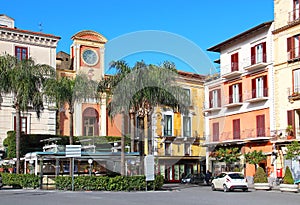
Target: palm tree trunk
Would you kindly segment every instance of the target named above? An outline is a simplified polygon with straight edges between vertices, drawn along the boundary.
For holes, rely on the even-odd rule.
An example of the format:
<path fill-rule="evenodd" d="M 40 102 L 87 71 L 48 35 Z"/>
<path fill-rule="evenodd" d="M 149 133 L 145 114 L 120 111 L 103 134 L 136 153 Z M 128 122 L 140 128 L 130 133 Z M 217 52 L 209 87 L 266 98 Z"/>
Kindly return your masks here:
<path fill-rule="evenodd" d="M 123 111 L 122 113 L 122 129 L 121 144 L 121 176 L 124 176 L 125 174 L 125 115 Z"/>
<path fill-rule="evenodd" d="M 148 145 L 148 116 L 146 113 L 144 116 L 144 137 L 145 135 L 144 140 L 144 151 L 145 149 L 144 154 L 147 155 L 148 155 L 149 151 L 148 153 L 149 150 Z"/>
<path fill-rule="evenodd" d="M 19 174 L 20 172 L 20 140 L 21 134 L 20 117 L 20 110 L 18 105 L 16 105 L 16 160 L 17 158 L 16 163 L 16 174 Z"/>
<path fill-rule="evenodd" d="M 73 109 L 74 108 L 70 108 L 70 113 L 69 111 L 70 117 L 70 129 L 69 142 L 71 146 L 73 144 L 73 140 L 74 132 L 73 130 L 74 124 L 73 125 L 74 121 L 73 123 L 74 112 L 72 111 Z"/>
<path fill-rule="evenodd" d="M 131 142 L 131 152 L 134 152 L 135 151 L 134 147 L 135 133 L 134 117 L 134 113 L 130 113 L 130 126 L 131 130 L 130 128 Z"/>

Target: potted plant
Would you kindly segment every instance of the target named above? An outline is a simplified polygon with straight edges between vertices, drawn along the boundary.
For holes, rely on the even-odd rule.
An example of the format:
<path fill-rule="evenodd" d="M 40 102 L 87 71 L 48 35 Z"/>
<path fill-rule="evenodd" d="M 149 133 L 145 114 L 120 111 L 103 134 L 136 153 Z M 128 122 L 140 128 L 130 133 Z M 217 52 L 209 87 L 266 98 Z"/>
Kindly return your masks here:
<path fill-rule="evenodd" d="M 293 139 L 294 137 L 294 130 L 292 125 L 288 125 L 286 129 L 287 139 Z"/>
<path fill-rule="evenodd" d="M 256 171 L 254 177 L 254 188 L 257 190 L 270 190 L 271 188 L 270 183 L 269 185 L 268 180 L 265 172 L 262 167 L 258 167 L 258 164 L 262 161 L 266 159 L 266 155 L 263 154 L 262 150 L 259 151 L 255 150 L 252 152 L 246 153 L 245 155 L 245 159 L 247 163 L 255 165 Z"/>
<path fill-rule="evenodd" d="M 285 170 L 285 174 L 283 179 L 283 183 L 281 184 L 280 185 L 280 191 L 284 192 L 282 191 L 293 192 L 298 193 L 298 185 L 296 184 L 294 184 L 294 180 L 290 169 L 288 165 Z"/>
<path fill-rule="evenodd" d="M 263 168 L 262 167 L 258 167 L 254 176 L 254 189 L 257 190 L 270 190 L 271 188 L 271 186 L 269 185 L 267 177 L 265 172 Z"/>

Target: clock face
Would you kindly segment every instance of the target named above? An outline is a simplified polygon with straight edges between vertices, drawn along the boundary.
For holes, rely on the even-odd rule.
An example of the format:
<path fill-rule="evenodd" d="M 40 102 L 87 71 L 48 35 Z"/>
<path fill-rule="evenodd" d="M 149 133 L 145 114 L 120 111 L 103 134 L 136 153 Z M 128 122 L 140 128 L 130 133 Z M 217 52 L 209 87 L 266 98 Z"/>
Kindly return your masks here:
<path fill-rule="evenodd" d="M 83 51 L 82 56 L 83 61 L 88 65 L 92 66 L 97 64 L 98 60 L 98 56 L 96 52 L 95 51 L 90 49 L 87 49 Z"/>

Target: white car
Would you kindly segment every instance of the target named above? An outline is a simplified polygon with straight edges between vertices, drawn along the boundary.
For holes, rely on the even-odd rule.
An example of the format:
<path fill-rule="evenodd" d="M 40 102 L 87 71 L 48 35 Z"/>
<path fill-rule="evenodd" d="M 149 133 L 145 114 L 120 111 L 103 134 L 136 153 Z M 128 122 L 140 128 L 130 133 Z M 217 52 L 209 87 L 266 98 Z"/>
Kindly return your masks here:
<path fill-rule="evenodd" d="M 212 184 L 211 187 L 213 191 L 218 190 L 222 190 L 225 192 L 232 191 L 236 189 L 240 189 L 244 191 L 248 191 L 248 185 L 246 180 L 243 174 L 239 172 L 223 172 L 220 174 L 212 180 Z"/>

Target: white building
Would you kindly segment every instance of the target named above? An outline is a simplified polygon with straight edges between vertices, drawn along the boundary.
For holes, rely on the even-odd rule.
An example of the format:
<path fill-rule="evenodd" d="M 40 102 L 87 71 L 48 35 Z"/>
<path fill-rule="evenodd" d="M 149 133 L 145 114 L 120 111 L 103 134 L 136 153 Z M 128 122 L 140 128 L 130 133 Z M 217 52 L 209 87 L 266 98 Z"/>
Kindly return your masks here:
<path fill-rule="evenodd" d="M 18 29 L 13 25 L 15 24 L 14 19 L 0 13 L 0 55 L 8 54 L 17 56 L 20 59 L 28 58 L 31 57 L 37 64 L 47 64 L 55 68 L 56 64 L 56 48 L 60 37 L 49 34 Z M 41 114 L 40 119 L 38 119 L 36 113 L 33 111 L 29 111 L 21 114 L 21 130 L 27 134 L 56 134 L 56 110 L 48 108 L 47 104 L 44 110 Z M 3 150 L 3 141 L 6 137 L 8 131 L 15 129 L 15 110 L 12 106 L 12 98 L 9 96 L 2 96 L 0 107 L 0 150 Z"/>

